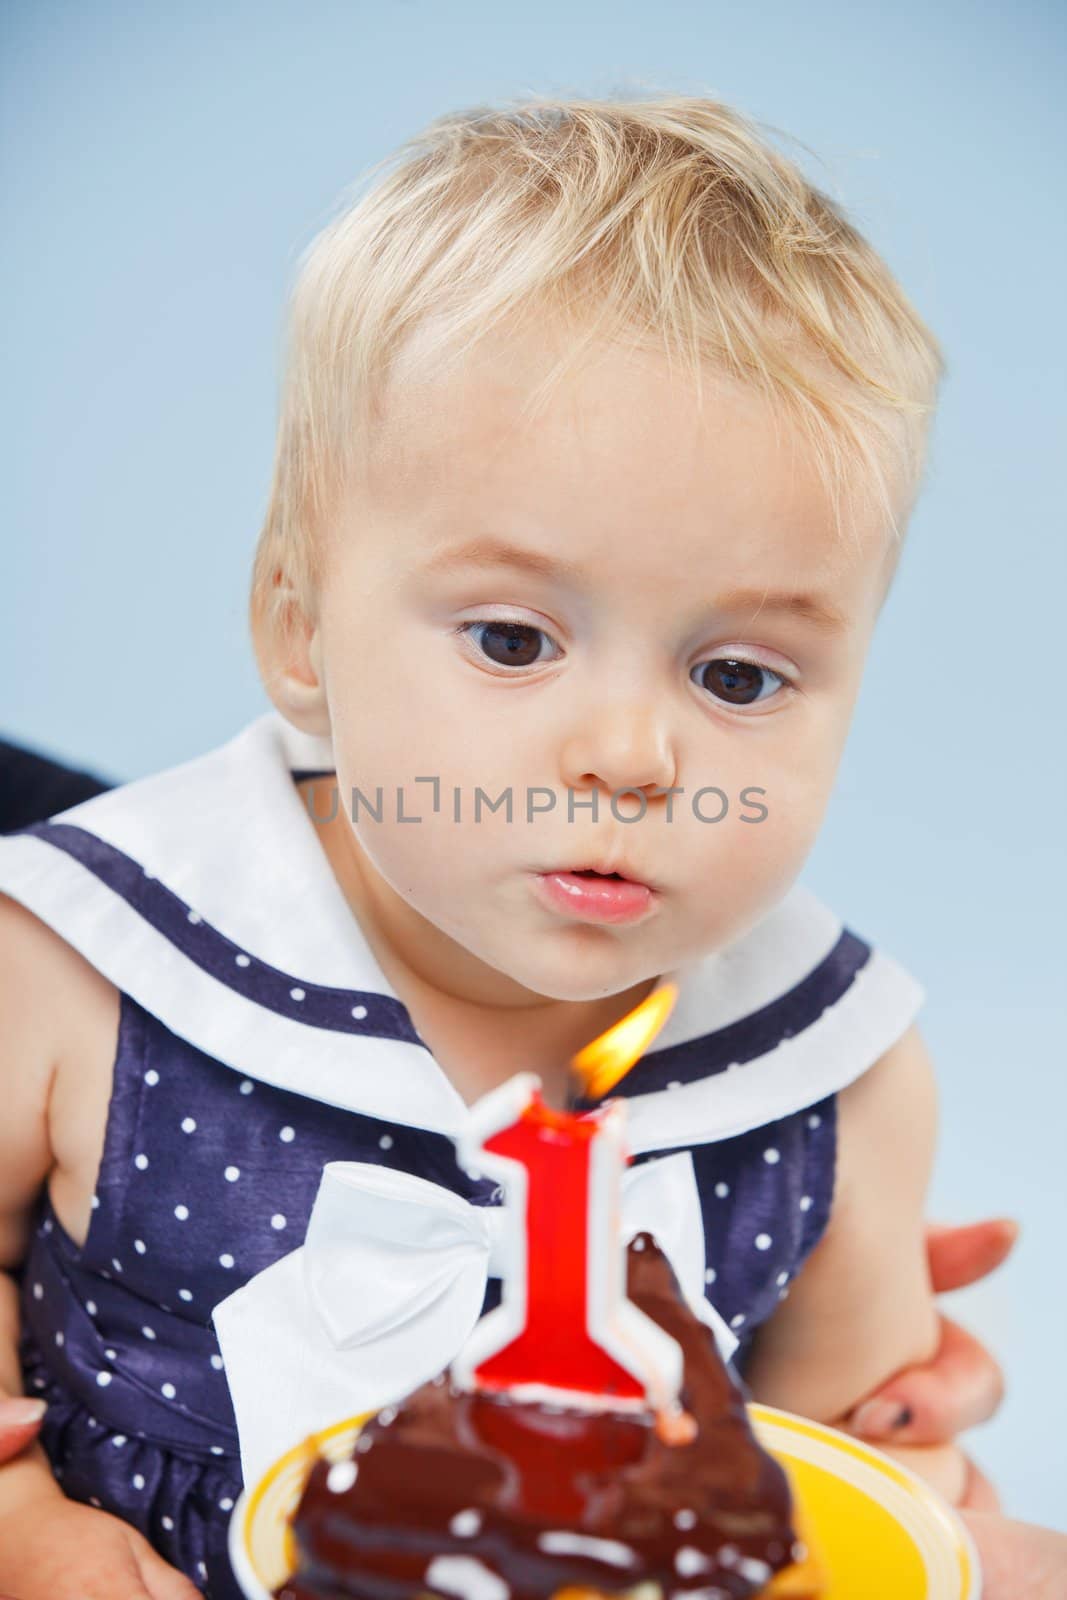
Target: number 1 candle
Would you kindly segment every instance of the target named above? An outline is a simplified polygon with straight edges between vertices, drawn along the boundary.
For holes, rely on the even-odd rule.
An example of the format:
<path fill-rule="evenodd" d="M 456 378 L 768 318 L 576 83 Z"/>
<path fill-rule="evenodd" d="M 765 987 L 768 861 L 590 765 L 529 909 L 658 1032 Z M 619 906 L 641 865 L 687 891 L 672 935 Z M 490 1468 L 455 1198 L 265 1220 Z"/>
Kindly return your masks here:
<path fill-rule="evenodd" d="M 507 1228 L 502 1244 L 503 1280 L 501 1305 L 481 1319 L 452 1364 L 452 1378 L 460 1387 L 508 1391 L 518 1399 L 575 1404 L 600 1409 L 677 1411 L 683 1356 L 678 1343 L 625 1296 L 625 1250 L 621 1233 L 621 1182 L 629 1156 L 625 1140 L 626 1105 L 619 1099 L 585 1113 L 554 1110 L 543 1103 L 540 1077 L 523 1071 L 472 1105 L 467 1128 L 456 1144 L 462 1164 L 494 1175 L 507 1192 Z M 604 1092 L 626 1071 L 669 1012 L 675 991 L 671 985 L 653 992 L 638 1009 L 574 1059 L 588 1093 Z"/>

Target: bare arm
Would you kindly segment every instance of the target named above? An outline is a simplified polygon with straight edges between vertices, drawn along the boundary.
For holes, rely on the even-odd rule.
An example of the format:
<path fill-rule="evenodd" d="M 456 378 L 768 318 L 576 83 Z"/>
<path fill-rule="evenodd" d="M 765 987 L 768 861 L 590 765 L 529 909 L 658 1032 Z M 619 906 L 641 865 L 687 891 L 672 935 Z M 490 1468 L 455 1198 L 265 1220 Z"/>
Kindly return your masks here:
<path fill-rule="evenodd" d="M 758 1330 L 745 1376 L 755 1399 L 823 1421 L 838 1424 L 861 1401 L 903 1368 L 931 1360 L 939 1345 L 940 1330 L 926 1252 L 924 1210 L 936 1139 L 937 1105 L 933 1067 L 917 1026 L 913 1026 L 874 1066 L 839 1094 L 837 1158 L 833 1209 L 828 1227 L 776 1314 Z M 894 1449 L 889 1452 L 933 1481 L 949 1499 L 959 1498 L 966 1475 L 966 1461 L 954 1445 Z"/>
<path fill-rule="evenodd" d="M 55 935 L 26 909 L 6 896 L 0 896 L 0 1102 L 5 1110 L 0 1122 L 0 1392 L 8 1396 L 23 1394 L 18 1356 L 19 1323 L 18 1288 L 10 1272 L 25 1256 L 33 1204 L 53 1164 L 48 1132 L 48 1099 L 60 1048 L 62 1007 L 56 1003 Z M 5 1511 L 26 1495 L 59 1491 L 43 1448 L 36 1441 L 12 1461 L 0 1467 L 0 1511 Z"/>
<path fill-rule="evenodd" d="M 110 1004 L 116 992 L 80 954 L 17 902 L 0 897 L 0 1392 L 21 1393 L 18 1296 L 10 1270 L 25 1258 L 34 1205 L 42 1185 L 59 1162 L 50 1137 L 49 1105 L 61 1064 L 80 1060 L 85 1048 L 86 1021 L 91 1005 Z M 0 1595 L 18 1595 L 21 1600 L 196 1600 L 196 1586 L 162 1559 L 143 1536 L 117 1516 L 67 1499 L 56 1480 L 44 1450 L 37 1441 L 0 1466 Z"/>

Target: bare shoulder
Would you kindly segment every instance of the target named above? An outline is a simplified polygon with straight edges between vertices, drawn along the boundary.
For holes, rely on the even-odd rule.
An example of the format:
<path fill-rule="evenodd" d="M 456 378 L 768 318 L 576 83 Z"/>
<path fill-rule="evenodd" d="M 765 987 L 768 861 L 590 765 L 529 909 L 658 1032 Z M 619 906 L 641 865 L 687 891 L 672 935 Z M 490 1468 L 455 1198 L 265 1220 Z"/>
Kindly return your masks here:
<path fill-rule="evenodd" d="M 62 1124 L 57 1124 L 56 1109 L 68 1095 L 74 1067 L 97 1067 L 109 1062 L 117 1032 L 119 996 L 115 987 L 65 940 L 18 901 L 0 893 L 0 1094 L 5 1114 L 0 1120 L 0 1269 L 17 1264 L 24 1253 L 30 1211 L 40 1187 L 61 1160 Z"/>
<path fill-rule="evenodd" d="M 838 1134 L 833 1206 L 827 1228 L 777 1312 L 758 1330 L 748 1370 L 755 1397 L 831 1422 L 902 1367 L 928 1359 L 937 1345 L 938 1331 L 926 1256 L 924 1212 L 935 1147 L 937 1119 L 936 1083 L 931 1057 L 915 1024 L 877 1061 L 838 1095 Z"/>
<path fill-rule="evenodd" d="M 21 903 L 0 892 L 0 991 L 5 1045 L 0 1060 L 0 1070 L 10 1069 L 9 1049 L 15 1039 L 21 1048 L 22 1075 L 38 1077 L 49 1073 L 84 1040 L 87 1026 L 116 1014 L 118 992 L 114 985 L 66 940 Z"/>
<path fill-rule="evenodd" d="M 871 1163 L 876 1163 L 876 1170 L 891 1169 L 895 1176 L 891 1186 L 914 1199 L 924 1195 L 934 1157 L 938 1109 L 936 1075 L 931 1057 L 918 1025 L 913 1023 L 877 1062 L 838 1094 L 838 1150 L 832 1225 L 844 1215 L 844 1208 L 872 1202 L 877 1186 L 872 1180 Z"/>

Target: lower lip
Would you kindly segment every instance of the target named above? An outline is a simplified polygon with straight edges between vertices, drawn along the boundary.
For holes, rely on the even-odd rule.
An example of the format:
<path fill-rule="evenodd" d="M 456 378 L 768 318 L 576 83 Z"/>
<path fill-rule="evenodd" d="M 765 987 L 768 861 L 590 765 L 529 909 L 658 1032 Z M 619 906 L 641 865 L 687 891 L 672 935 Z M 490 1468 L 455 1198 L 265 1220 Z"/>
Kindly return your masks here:
<path fill-rule="evenodd" d="M 651 909 L 656 893 L 647 886 L 626 880 L 584 876 L 571 872 L 535 873 L 535 881 L 547 903 L 555 909 L 578 919 L 613 924 L 630 923 L 642 918 Z"/>

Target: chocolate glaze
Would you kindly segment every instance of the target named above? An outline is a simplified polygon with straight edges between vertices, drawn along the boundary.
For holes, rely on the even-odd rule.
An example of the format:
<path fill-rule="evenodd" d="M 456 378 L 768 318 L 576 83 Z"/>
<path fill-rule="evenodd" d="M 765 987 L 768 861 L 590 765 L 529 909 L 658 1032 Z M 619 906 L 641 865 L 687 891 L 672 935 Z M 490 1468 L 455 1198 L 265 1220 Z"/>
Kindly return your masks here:
<path fill-rule="evenodd" d="M 782 1468 L 755 1440 L 745 1412 L 743 1393 L 727 1372 L 710 1331 L 685 1304 L 670 1264 L 650 1233 L 642 1233 L 628 1248 L 628 1297 L 681 1343 L 685 1357 L 681 1401 L 698 1425 L 689 1443 L 665 1444 L 649 1413 L 604 1412 L 517 1402 L 503 1393 L 459 1391 L 444 1373 L 366 1423 L 355 1445 L 355 1482 L 330 1489 L 328 1462 L 317 1461 L 293 1521 L 298 1553 L 297 1574 L 276 1593 L 277 1600 L 413 1600 L 424 1593 L 466 1600 L 542 1600 L 571 1585 L 616 1595 L 648 1580 L 659 1584 L 666 1598 L 702 1590 L 702 1600 L 740 1600 L 760 1593 L 774 1573 L 795 1559 L 790 1490 Z"/>

